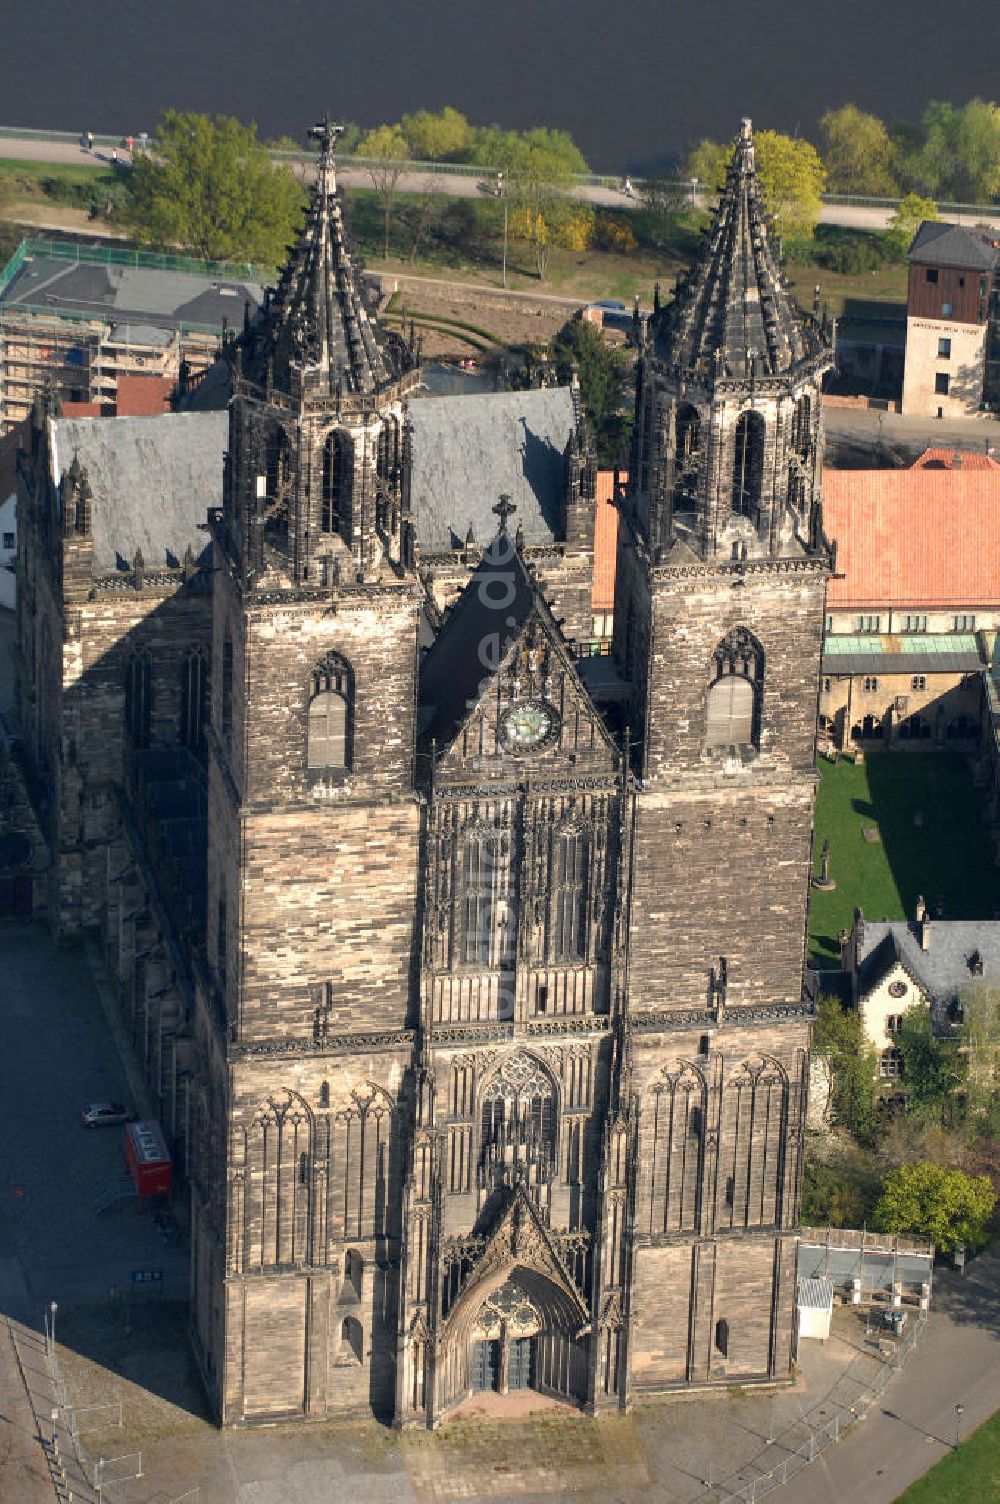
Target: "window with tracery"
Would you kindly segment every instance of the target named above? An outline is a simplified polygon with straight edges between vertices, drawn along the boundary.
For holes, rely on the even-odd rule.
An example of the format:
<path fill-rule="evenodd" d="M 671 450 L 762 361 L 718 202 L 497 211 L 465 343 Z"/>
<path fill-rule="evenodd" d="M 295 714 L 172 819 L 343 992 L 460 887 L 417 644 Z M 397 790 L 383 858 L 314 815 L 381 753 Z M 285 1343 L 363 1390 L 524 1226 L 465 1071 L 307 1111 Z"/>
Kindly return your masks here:
<path fill-rule="evenodd" d="M 716 649 L 714 662 L 715 676 L 707 691 L 706 748 L 755 747 L 759 745 L 760 702 L 763 683 L 763 653 L 758 643 L 745 629 L 739 628 L 727 635 Z"/>
<path fill-rule="evenodd" d="M 513 910 L 509 890 L 510 870 L 509 835 L 501 830 L 478 828 L 468 832 L 461 845 L 458 875 L 458 937 L 457 952 L 461 964 L 486 968 L 509 967 L 513 961 L 515 939 Z"/>
<path fill-rule="evenodd" d="M 586 925 L 589 854 L 587 837 L 583 830 L 570 825 L 553 832 L 550 951 L 552 959 L 566 961 L 583 960 L 586 955 Z"/>
<path fill-rule="evenodd" d="M 152 714 L 152 672 L 150 658 L 145 652 L 130 654 L 126 665 L 125 678 L 125 725 L 127 737 L 134 748 L 145 748 L 150 746 Z"/>
<path fill-rule="evenodd" d="M 507 1059 L 486 1084 L 482 1094 L 480 1117 L 480 1162 L 483 1167 L 529 1162 L 550 1171 L 554 1162 L 556 1143 L 556 1093 L 553 1081 L 542 1067 L 528 1055 L 518 1054 Z"/>
<path fill-rule="evenodd" d="M 761 503 L 764 465 L 765 421 L 761 414 L 751 411 L 746 411 L 741 414 L 736 426 L 731 507 L 734 514 L 755 519 Z"/>
<path fill-rule="evenodd" d="M 336 533 L 341 531 L 341 523 L 345 518 L 350 491 L 352 463 L 352 448 L 350 438 L 342 433 L 334 432 L 329 435 L 323 450 L 323 467 L 321 501 L 321 530 L 326 533 Z"/>
<path fill-rule="evenodd" d="M 209 668 L 207 655 L 201 648 L 184 654 L 181 665 L 179 736 L 181 743 L 198 756 L 204 757 L 206 750 L 206 734 L 209 711 Z"/>
<path fill-rule="evenodd" d="M 347 770 L 351 765 L 351 746 L 353 710 L 353 677 L 349 664 L 337 654 L 331 654 L 313 671 L 308 715 L 307 766 L 310 770 Z"/>

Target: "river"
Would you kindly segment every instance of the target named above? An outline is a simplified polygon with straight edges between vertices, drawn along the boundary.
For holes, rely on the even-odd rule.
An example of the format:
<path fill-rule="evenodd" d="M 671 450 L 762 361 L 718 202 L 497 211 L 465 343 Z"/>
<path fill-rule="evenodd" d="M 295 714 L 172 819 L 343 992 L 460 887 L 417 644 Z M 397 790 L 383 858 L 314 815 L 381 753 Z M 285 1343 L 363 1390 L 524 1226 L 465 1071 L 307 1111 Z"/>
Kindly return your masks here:
<path fill-rule="evenodd" d="M 9 0 L 0 47 L 0 124 L 139 134 L 168 106 L 226 113 L 257 121 L 263 134 L 303 136 L 306 124 L 324 110 L 371 125 L 413 109 L 453 103 L 477 123 L 498 120 L 507 126 L 554 125 L 569 129 L 596 170 L 638 172 L 669 161 L 703 136 L 730 136 L 745 113 L 762 126 L 813 135 L 819 114 L 849 99 L 884 116 L 918 116 L 930 98 L 994 97 L 1000 59 L 995 0 L 951 0 L 946 9 L 925 0 L 686 0 L 385 0 L 349 6 L 338 0 L 155 0 L 131 4 L 126 0 Z"/>

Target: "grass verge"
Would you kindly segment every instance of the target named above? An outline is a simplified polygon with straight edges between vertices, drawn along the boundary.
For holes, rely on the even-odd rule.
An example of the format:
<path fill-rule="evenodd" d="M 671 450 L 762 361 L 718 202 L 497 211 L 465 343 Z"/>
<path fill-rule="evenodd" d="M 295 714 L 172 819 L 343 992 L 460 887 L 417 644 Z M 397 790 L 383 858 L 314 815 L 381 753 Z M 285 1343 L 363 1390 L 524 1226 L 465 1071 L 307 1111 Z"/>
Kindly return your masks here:
<path fill-rule="evenodd" d="M 899 1496 L 895 1504 L 995 1504 L 1000 1497 L 1000 1412 L 997 1412 L 966 1439 L 958 1449 L 946 1456 L 924 1476 Z"/>

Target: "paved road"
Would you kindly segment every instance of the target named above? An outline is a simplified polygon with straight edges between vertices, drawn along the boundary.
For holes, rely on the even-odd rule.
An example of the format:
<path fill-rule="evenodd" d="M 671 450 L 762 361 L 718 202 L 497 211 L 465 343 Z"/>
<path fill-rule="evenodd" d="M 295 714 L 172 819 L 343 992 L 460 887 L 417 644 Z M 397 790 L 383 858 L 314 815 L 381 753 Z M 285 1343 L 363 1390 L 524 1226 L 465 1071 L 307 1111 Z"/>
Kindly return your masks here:
<path fill-rule="evenodd" d="M 934 1309 L 918 1349 L 866 1421 L 779 1493 L 782 1504 L 888 1504 L 952 1448 L 956 1433 L 955 1403 L 964 1405 L 963 1434 L 967 1435 L 1000 1407 L 1000 1255 L 983 1255 L 970 1265 L 964 1279 L 950 1272 L 939 1274 L 935 1283 Z"/>
<path fill-rule="evenodd" d="M 0 157 L 34 161 L 82 163 L 110 165 L 112 149 L 99 146 L 91 153 L 74 143 L 37 141 L 0 136 Z M 435 192 L 456 197 L 477 197 L 480 192 L 475 178 L 463 175 L 448 174 L 406 173 L 399 180 L 399 191 L 418 192 L 432 184 Z M 865 229 L 885 229 L 893 210 L 835 205 L 825 205 L 821 213 L 821 222 Z M 625 196 L 620 190 L 593 186 L 581 186 L 576 191 L 578 196 L 596 204 L 627 210 L 637 206 L 636 201 Z M 341 168 L 338 175 L 347 186 L 370 186 L 370 180 L 361 169 Z M 123 148 L 119 148 L 118 154 L 120 162 L 127 162 L 130 154 Z M 1000 208 L 991 222 L 1000 228 Z M 965 222 L 973 223 L 973 218 L 966 215 Z"/>

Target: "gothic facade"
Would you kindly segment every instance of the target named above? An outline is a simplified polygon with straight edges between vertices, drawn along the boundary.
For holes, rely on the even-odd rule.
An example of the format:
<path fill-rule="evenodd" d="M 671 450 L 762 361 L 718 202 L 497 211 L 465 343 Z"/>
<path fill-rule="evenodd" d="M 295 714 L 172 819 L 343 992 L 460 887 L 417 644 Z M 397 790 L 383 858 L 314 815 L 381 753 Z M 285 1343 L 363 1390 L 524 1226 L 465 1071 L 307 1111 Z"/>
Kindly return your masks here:
<path fill-rule="evenodd" d="M 590 1412 L 627 1408 L 636 1394 L 788 1377 L 792 1360 L 796 1241 L 810 1025 L 802 984 L 814 783 L 812 752 L 828 551 L 821 518 L 820 379 L 830 357 L 825 332 L 795 311 L 769 249 L 746 124 L 702 259 L 673 301 L 641 328 L 635 447 L 619 530 L 616 674 L 598 673 L 579 651 L 589 611 L 572 609 L 592 542 L 596 473 L 587 424 L 579 415 L 566 454 L 562 509 L 553 543 L 532 547 L 508 498 L 491 496 L 493 541 L 471 535 L 428 565 L 412 490 L 410 396 L 419 376 L 410 346 L 387 340 L 369 316 L 344 238 L 328 129 L 308 223 L 278 287 L 234 351 L 224 477 L 207 505 L 211 552 L 149 573 L 140 547 L 115 574 L 105 567 L 88 476 L 51 460 L 58 424 L 40 409 L 22 469 L 31 533 L 20 558 L 23 716 L 35 759 L 51 773 L 54 917 L 66 930 L 98 924 L 192 1191 L 192 1323 L 198 1355 L 222 1423 L 372 1412 L 399 1425 L 435 1425 L 473 1390 L 534 1386 Z"/>

